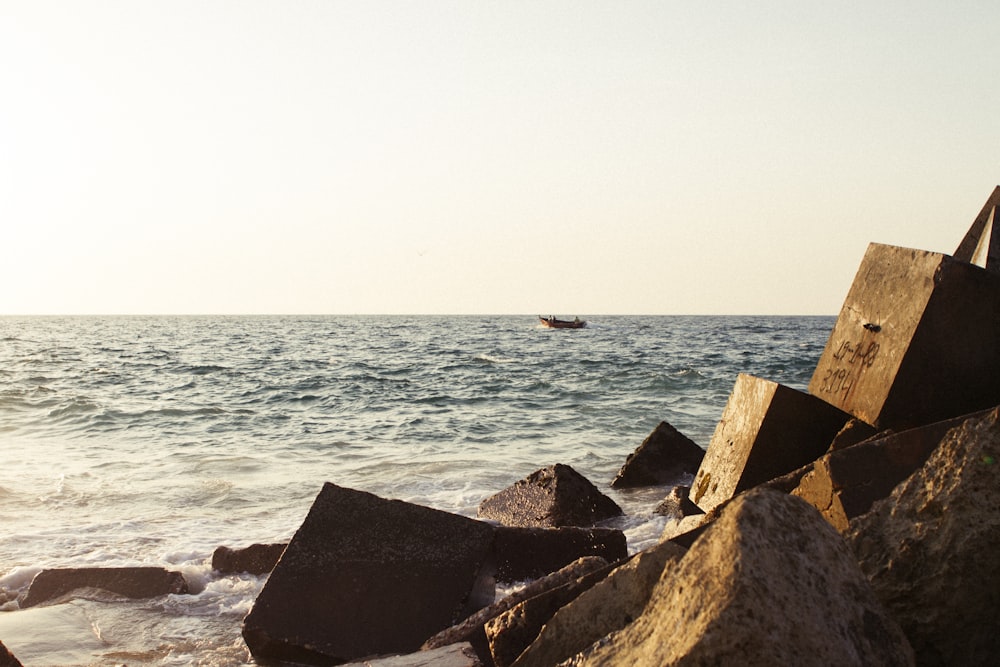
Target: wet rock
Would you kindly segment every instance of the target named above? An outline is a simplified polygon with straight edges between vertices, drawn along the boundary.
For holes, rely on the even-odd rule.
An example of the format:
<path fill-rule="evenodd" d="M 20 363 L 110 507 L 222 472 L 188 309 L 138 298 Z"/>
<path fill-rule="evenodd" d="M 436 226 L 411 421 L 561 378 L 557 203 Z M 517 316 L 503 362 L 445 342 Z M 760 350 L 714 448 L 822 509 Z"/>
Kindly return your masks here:
<path fill-rule="evenodd" d="M 286 547 L 286 543 L 259 544 L 259 543 L 240 549 L 233 549 L 223 546 L 218 547 L 213 554 L 212 561 L 212 569 L 224 574 L 247 573 L 257 575 L 265 574 L 271 571 Z"/>
<path fill-rule="evenodd" d="M 663 485 L 677 482 L 686 475 L 693 475 L 697 472 L 705 453 L 703 449 L 666 422 L 661 422 L 627 459 L 611 484 L 612 488 L 627 488 Z"/>
<path fill-rule="evenodd" d="M 654 513 L 678 520 L 688 516 L 703 514 L 705 513 L 689 499 L 690 487 L 684 486 L 675 486 L 654 510 Z"/>
<path fill-rule="evenodd" d="M 613 634 L 564 664 L 593 666 L 600 665 L 830 665 L 834 664 L 913 665 L 913 654 L 905 636 L 879 603 L 843 539 L 813 508 L 800 499 L 767 489 L 754 489 L 733 499 L 680 560 L 665 569 L 642 615 L 623 630 Z"/>
<path fill-rule="evenodd" d="M 508 667 L 537 636 L 542 627 L 561 608 L 589 589 L 604 578 L 614 569 L 614 565 L 605 565 L 589 572 L 560 586 L 551 588 L 524 600 L 486 623 L 484 627 L 490 657 L 496 667 Z"/>
<path fill-rule="evenodd" d="M 832 451 L 811 464 L 791 493 L 802 498 L 818 509 L 829 522 L 840 532 L 846 531 L 850 520 L 869 511 L 874 502 L 889 495 L 895 486 L 920 468 L 947 432 L 967 418 L 962 417 L 896 433 L 890 433 L 871 438 L 853 446 Z"/>
<path fill-rule="evenodd" d="M 22 667 L 22 665 L 18 659 L 5 647 L 2 641 L 0 641 L 0 667 Z"/>
<path fill-rule="evenodd" d="M 627 542 L 624 533 L 618 529 L 566 527 L 558 528 L 529 528 L 502 526 L 497 528 L 494 545 L 497 561 L 497 581 L 512 582 L 533 579 L 549 574 L 582 557 L 597 556 L 611 563 L 627 557 Z"/>
<path fill-rule="evenodd" d="M 656 585 L 668 563 L 679 561 L 687 551 L 675 543 L 665 542 L 636 554 L 602 580 L 557 611 L 545 624 L 535 639 L 518 657 L 512 667 L 546 667 L 557 664 L 577 654 L 607 635 L 625 627 L 641 615 Z"/>
<path fill-rule="evenodd" d="M 888 497 L 875 503 L 870 512 L 852 520 L 847 538 L 874 590 L 908 635 L 920 665 L 992 665 L 1000 651 L 1000 634 L 996 633 L 1000 604 L 1000 570 L 996 566 L 996 554 L 1000 552 L 1000 483 L 1000 413 L 995 409 L 966 420 L 948 433 L 918 471 L 896 487 Z"/>
<path fill-rule="evenodd" d="M 590 556 L 581 558 L 546 576 L 539 578 L 491 605 L 473 614 L 460 623 L 437 634 L 427 640 L 422 647 L 423 650 L 434 649 L 458 642 L 469 641 L 485 650 L 485 654 L 489 654 L 483 628 L 486 623 L 528 599 L 541 595 L 553 589 L 558 588 L 608 567 L 608 562 L 600 557 Z"/>
<path fill-rule="evenodd" d="M 589 481 L 568 465 L 557 464 L 537 471 L 504 490 L 484 500 L 479 506 L 478 515 L 482 518 L 490 519 L 508 526 L 533 527 L 591 526 L 596 523 L 622 514 L 621 508 L 611 499 L 602 493 Z"/>
<path fill-rule="evenodd" d="M 285 550 L 243 624 L 243 636 L 256 660 L 274 659 L 311 664 L 334 664 L 380 655 L 403 655 L 417 651 L 426 639 L 490 603 L 494 596 L 493 566 L 491 556 L 494 528 L 487 523 L 397 500 L 390 500 L 327 483 L 322 488 L 304 521 Z"/>
<path fill-rule="evenodd" d="M 119 567 L 115 568 L 76 568 L 43 570 L 34 577 L 27 593 L 19 603 L 20 608 L 28 608 L 45 602 L 64 597 L 79 589 L 97 589 L 128 598 L 142 599 L 170 594 L 188 594 L 188 585 L 181 574 L 156 567 Z"/>

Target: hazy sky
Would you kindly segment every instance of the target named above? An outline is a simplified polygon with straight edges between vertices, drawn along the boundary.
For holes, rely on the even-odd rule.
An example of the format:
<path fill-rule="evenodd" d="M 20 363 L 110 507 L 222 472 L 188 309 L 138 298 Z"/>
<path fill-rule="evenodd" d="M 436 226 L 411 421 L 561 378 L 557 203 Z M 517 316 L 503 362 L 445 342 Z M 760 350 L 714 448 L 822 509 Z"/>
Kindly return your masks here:
<path fill-rule="evenodd" d="M 837 314 L 869 241 L 952 253 L 1000 177 L 1000 2 L 681 2 L 273 1 L 0 1 L 0 313 L 252 313 Z"/>

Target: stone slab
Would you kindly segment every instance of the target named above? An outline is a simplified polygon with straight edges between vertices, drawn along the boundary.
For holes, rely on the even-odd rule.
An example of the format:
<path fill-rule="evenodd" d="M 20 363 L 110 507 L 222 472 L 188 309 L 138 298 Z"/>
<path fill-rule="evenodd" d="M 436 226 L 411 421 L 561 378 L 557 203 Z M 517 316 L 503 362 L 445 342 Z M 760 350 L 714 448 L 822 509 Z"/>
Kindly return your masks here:
<path fill-rule="evenodd" d="M 847 414 L 823 401 L 780 384 L 740 373 L 691 487 L 690 498 L 700 509 L 708 511 L 736 494 L 799 468 L 823 455 L 834 438 L 851 417 Z"/>
<path fill-rule="evenodd" d="M 1000 274 L 937 253 L 877 244 L 870 244 L 807 389 L 810 393 L 879 429 L 902 430 L 981 410 L 1000 403 L 1000 309 Z"/>
<path fill-rule="evenodd" d="M 481 521 L 326 483 L 304 521 L 288 545 L 243 623 L 243 635 L 256 660 L 272 659 L 311 664 L 334 664 L 381 655 L 402 655 L 417 651 L 426 639 L 492 602 L 495 594 L 491 553 L 494 528 Z"/>

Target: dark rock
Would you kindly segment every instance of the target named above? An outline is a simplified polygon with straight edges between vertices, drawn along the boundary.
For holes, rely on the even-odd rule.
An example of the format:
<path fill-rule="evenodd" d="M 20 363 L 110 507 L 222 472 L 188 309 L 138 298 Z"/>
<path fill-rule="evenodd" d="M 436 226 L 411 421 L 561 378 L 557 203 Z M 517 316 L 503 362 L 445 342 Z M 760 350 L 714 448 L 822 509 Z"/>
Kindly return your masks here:
<path fill-rule="evenodd" d="M 496 667 L 508 667 L 536 637 L 543 626 L 562 607 L 573 600 L 603 579 L 614 569 L 614 565 L 605 565 L 567 583 L 547 590 L 524 600 L 487 622 L 483 627 L 488 642 L 490 655 Z"/>
<path fill-rule="evenodd" d="M 509 526 L 534 527 L 591 526 L 600 521 L 622 515 L 622 510 L 615 502 L 601 492 L 589 481 L 569 466 L 561 464 L 536 471 L 523 480 L 483 501 L 479 506 L 478 515 L 482 518 L 490 519 Z"/>
<path fill-rule="evenodd" d="M 326 483 L 303 522 L 285 550 L 243 624 L 243 636 L 256 660 L 271 659 L 322 665 L 340 663 L 376 655 L 407 654 L 418 650 L 426 639 L 490 603 L 495 595 L 491 556 L 494 528 L 487 523 L 397 500 L 392 500 Z"/>
<path fill-rule="evenodd" d="M 7 649 L 0 640 L 0 667 L 23 667 L 19 660 Z"/>
<path fill-rule="evenodd" d="M 546 667 L 557 664 L 584 650 L 605 636 L 622 629 L 642 614 L 655 586 L 668 564 L 680 560 L 686 552 L 684 548 L 671 542 L 663 542 L 632 556 L 629 560 L 612 571 L 609 575 L 560 609 L 546 622 L 534 640 L 518 657 L 512 667 Z"/>
<path fill-rule="evenodd" d="M 819 510 L 828 521 L 840 532 L 846 531 L 850 520 L 869 511 L 875 501 L 887 497 L 895 486 L 919 469 L 949 430 L 967 419 L 962 417 L 896 433 L 890 433 L 869 439 L 850 447 L 832 451 L 811 464 L 791 493 L 804 499 Z"/>
<path fill-rule="evenodd" d="M 595 666 L 646 665 L 742 665 L 746 666 L 801 665 L 912 665 L 914 656 L 907 639 L 877 599 L 843 539 L 812 507 L 798 498 L 767 489 L 755 489 L 734 498 L 680 560 L 665 568 L 641 617 L 563 664 Z"/>
<path fill-rule="evenodd" d="M 658 506 L 654 509 L 654 513 L 666 516 L 673 519 L 682 519 L 683 517 L 701 514 L 705 513 L 689 499 L 690 487 L 684 486 L 676 486 L 671 491 Z"/>
<path fill-rule="evenodd" d="M 455 643 L 435 649 L 402 655 L 374 658 L 347 664 L 343 667 L 483 667 L 483 663 L 479 659 L 474 648 L 469 643 Z"/>
<path fill-rule="evenodd" d="M 879 433 L 875 428 L 867 424 L 856 418 L 851 418 L 835 437 L 830 445 L 829 450 L 833 451 L 849 447 L 872 437 Z M 888 431 L 882 433 L 888 436 Z"/>
<path fill-rule="evenodd" d="M 1000 483 L 1000 408 L 969 418 L 947 434 L 919 470 L 896 487 L 888 497 L 875 503 L 870 512 L 852 520 L 846 537 L 876 593 L 908 635 L 920 665 L 993 665 L 1000 654 L 1000 633 L 996 632 L 1000 603 L 1000 570 L 995 566 L 1000 548 Z"/>
<path fill-rule="evenodd" d="M 661 422 L 627 459 L 611 484 L 612 488 L 626 488 L 663 485 L 678 482 L 685 475 L 693 475 L 697 472 L 705 453 L 703 449 L 666 422 Z"/>
<path fill-rule="evenodd" d="M 213 554 L 212 563 L 212 568 L 223 574 L 231 574 L 245 572 L 250 574 L 259 575 L 267 573 L 271 571 L 286 547 L 287 543 L 273 543 L 271 544 L 253 544 L 248 547 L 240 549 L 233 549 L 223 546 L 218 547 Z"/>
<path fill-rule="evenodd" d="M 489 621 L 524 601 L 607 568 L 608 562 L 600 557 L 588 556 L 579 559 L 548 575 L 535 580 L 518 590 L 489 606 L 484 608 L 473 614 L 460 623 L 433 636 L 424 643 L 422 650 L 434 649 L 457 642 L 467 641 L 485 646 L 485 637 L 482 627 Z"/>
<path fill-rule="evenodd" d="M 565 527 L 561 528 L 529 528 L 501 526 L 497 528 L 494 545 L 497 563 L 497 580 L 504 582 L 520 581 L 538 578 L 555 571 L 583 556 L 599 556 L 610 563 L 627 557 L 627 542 L 624 533 L 618 529 Z"/>
<path fill-rule="evenodd" d="M 19 603 L 20 608 L 26 608 L 65 596 L 79 589 L 100 589 L 123 597 L 139 599 L 171 594 L 188 594 L 188 585 L 181 574 L 156 567 L 120 567 L 118 568 L 76 568 L 43 570 L 34 577 L 27 593 Z"/>

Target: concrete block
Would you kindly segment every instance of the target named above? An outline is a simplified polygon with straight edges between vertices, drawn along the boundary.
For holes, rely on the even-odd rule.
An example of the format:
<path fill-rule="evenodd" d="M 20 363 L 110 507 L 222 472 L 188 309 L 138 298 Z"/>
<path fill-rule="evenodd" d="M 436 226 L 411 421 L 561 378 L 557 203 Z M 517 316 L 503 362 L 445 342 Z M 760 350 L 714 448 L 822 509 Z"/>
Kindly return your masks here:
<path fill-rule="evenodd" d="M 708 511 L 736 494 L 801 467 L 823 455 L 834 438 L 850 418 L 846 413 L 817 398 L 777 383 L 740 373 L 691 488 L 690 499 L 703 510 Z"/>
<path fill-rule="evenodd" d="M 981 410 L 1000 403 L 1000 278 L 999 274 L 941 254 L 877 244 L 870 244 L 809 385 L 808 392 L 879 429 L 902 430 Z"/>
<path fill-rule="evenodd" d="M 426 639 L 492 602 L 495 595 L 491 554 L 494 528 L 485 522 L 396 500 L 391 500 L 325 483 L 304 521 L 288 545 L 243 623 L 243 636 L 256 661 L 275 660 L 313 664 L 336 664 L 375 655 L 406 654 L 418 650 Z"/>
<path fill-rule="evenodd" d="M 171 594 L 188 594 L 188 585 L 181 574 L 158 567 L 111 567 L 107 568 L 75 568 L 43 570 L 34 577 L 27 593 L 18 605 L 23 609 L 56 599 L 81 589 L 99 589 L 128 598 L 139 599 Z"/>

